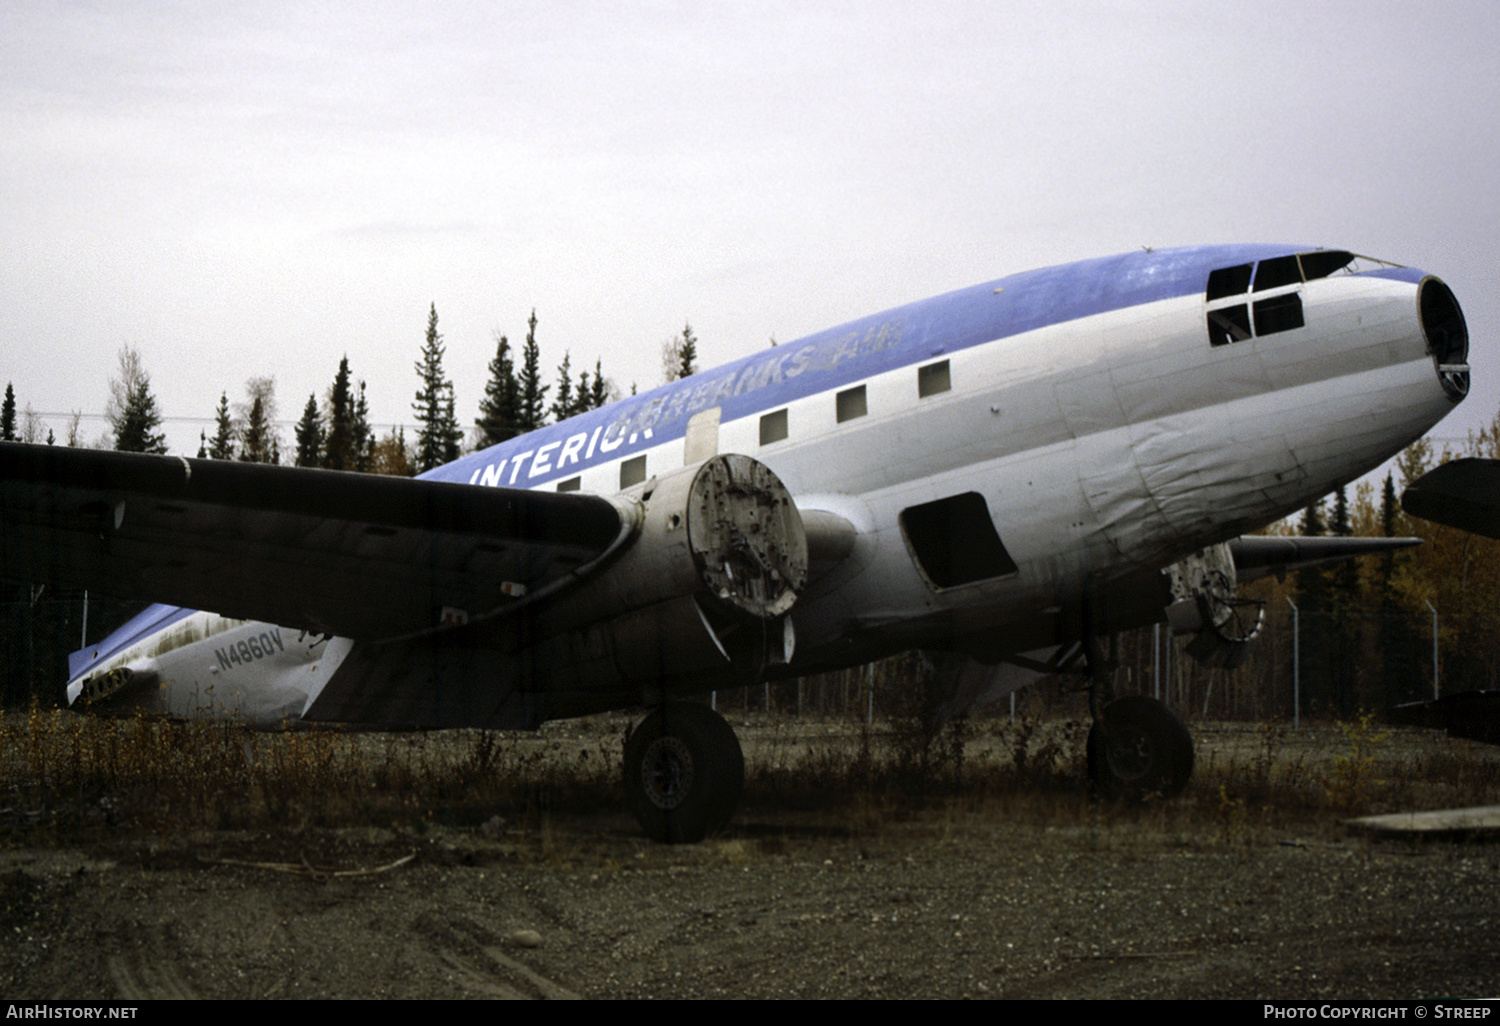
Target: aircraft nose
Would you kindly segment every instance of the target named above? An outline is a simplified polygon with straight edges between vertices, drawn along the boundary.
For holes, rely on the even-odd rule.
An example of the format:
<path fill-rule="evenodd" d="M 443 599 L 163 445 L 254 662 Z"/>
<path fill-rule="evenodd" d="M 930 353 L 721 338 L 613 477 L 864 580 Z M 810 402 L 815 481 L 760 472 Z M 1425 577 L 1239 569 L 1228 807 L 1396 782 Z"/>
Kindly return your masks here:
<path fill-rule="evenodd" d="M 1439 380 L 1448 398 L 1456 404 L 1465 397 L 1469 389 L 1468 333 L 1465 319 L 1454 294 L 1444 282 L 1434 276 L 1427 276 L 1420 282 L 1418 302 L 1420 320 L 1429 351 L 1433 358 Z"/>

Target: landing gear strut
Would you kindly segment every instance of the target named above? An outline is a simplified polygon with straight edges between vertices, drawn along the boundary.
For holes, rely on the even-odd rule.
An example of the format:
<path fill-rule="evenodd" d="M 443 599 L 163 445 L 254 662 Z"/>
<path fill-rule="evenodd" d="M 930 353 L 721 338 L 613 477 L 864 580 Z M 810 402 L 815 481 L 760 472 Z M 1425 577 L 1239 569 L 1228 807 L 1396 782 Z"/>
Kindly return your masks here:
<path fill-rule="evenodd" d="M 1086 582 L 1081 621 L 1081 633 L 1089 680 L 1090 709 L 1093 720 L 1087 740 L 1087 765 L 1094 796 L 1103 800 L 1138 802 L 1154 797 L 1171 798 L 1181 793 L 1191 776 L 1194 760 L 1193 740 L 1181 718 L 1163 703 L 1142 695 L 1114 696 L 1112 659 L 1106 662 L 1095 634 L 1097 597 L 1092 581 Z"/>
<path fill-rule="evenodd" d="M 695 843 L 726 825 L 736 809 L 743 789 L 743 754 L 736 736 L 725 720 L 707 706 L 686 702 L 669 702 L 650 714 L 631 734 L 624 751 L 624 781 L 627 801 L 647 836 L 664 844 Z"/>
<path fill-rule="evenodd" d="M 1191 775 L 1194 759 L 1193 741 L 1185 725 L 1177 714 L 1159 702 L 1142 695 L 1126 695 L 1106 704 L 1091 728 L 1086 742 L 1089 774 L 1096 794 L 1102 799 L 1135 802 L 1155 796 L 1173 798 L 1184 789 Z"/>

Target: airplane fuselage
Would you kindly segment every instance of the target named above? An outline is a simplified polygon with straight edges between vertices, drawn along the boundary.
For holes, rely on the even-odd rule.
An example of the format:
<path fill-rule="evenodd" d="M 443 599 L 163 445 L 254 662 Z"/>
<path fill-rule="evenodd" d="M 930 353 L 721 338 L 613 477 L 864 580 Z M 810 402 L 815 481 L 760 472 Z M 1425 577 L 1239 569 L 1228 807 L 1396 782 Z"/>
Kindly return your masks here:
<path fill-rule="evenodd" d="M 653 478 L 715 453 L 749 454 L 775 472 L 803 510 L 830 513 L 854 528 L 853 550 L 815 574 L 793 610 L 795 654 L 774 676 L 849 664 L 914 646 L 939 647 L 990 634 L 1016 652 L 1043 643 L 1048 613 L 1076 606 L 1085 588 L 1153 569 L 1282 517 L 1388 459 L 1439 421 L 1462 397 L 1468 379 L 1464 353 L 1446 351 L 1440 322 L 1461 316 L 1445 286 L 1419 271 L 1378 263 L 1344 265 L 1327 251 L 1281 246 L 1235 246 L 1138 253 L 1024 273 L 895 309 L 741 359 L 462 458 L 425 477 L 475 485 L 635 495 Z M 234 711 L 258 723 L 294 719 L 313 705 L 351 643 L 287 629 L 155 606 L 134 627 L 75 657 L 69 696 L 125 667 L 156 687 L 126 688 L 128 673 L 111 678 L 137 707 L 182 716 Z"/>

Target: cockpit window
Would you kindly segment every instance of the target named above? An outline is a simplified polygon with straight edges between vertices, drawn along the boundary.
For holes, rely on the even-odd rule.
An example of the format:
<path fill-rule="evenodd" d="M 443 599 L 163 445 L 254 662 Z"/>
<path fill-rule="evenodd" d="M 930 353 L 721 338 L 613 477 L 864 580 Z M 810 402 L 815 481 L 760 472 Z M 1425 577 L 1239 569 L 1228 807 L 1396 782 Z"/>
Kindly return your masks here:
<path fill-rule="evenodd" d="M 1212 346 L 1221 346 L 1251 338 L 1249 311 L 1246 304 L 1240 303 L 1209 311 L 1208 316 L 1208 329 Z"/>
<path fill-rule="evenodd" d="M 1397 268 L 1401 265 L 1344 251 L 1320 249 L 1299 254 L 1276 257 L 1258 262 L 1214 269 L 1209 273 L 1205 298 L 1210 307 L 1207 313 L 1207 329 L 1211 345 L 1216 347 L 1305 326 L 1301 291 L 1294 286 L 1335 275 L 1355 275 L 1383 269 Z M 1277 289 L 1293 289 L 1254 302 L 1251 308 L 1243 300 L 1244 293 L 1252 291 L 1256 293 Z"/>
<path fill-rule="evenodd" d="M 1303 312 L 1300 296 L 1295 292 L 1258 301 L 1254 305 L 1254 323 L 1256 336 L 1263 336 L 1304 326 Z"/>
<path fill-rule="evenodd" d="M 1252 264 L 1244 264 L 1231 267 L 1215 269 L 1209 275 L 1206 298 L 1210 301 L 1244 293 L 1248 290 L 1251 278 Z"/>
<path fill-rule="evenodd" d="M 1297 257 L 1294 255 L 1262 261 L 1257 265 L 1254 288 L 1256 292 L 1300 283 L 1302 279 Z"/>
<path fill-rule="evenodd" d="M 1327 277 L 1355 262 L 1356 258 L 1351 252 L 1332 250 L 1321 250 L 1299 255 L 1304 279 L 1309 281 Z"/>

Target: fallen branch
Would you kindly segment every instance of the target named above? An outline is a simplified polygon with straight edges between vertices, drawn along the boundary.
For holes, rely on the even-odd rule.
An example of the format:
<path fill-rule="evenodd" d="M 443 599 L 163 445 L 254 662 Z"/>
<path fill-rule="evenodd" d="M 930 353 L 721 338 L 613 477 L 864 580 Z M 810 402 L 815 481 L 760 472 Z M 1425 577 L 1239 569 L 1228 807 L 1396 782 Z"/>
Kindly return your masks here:
<path fill-rule="evenodd" d="M 199 861 L 203 863 L 261 869 L 276 872 L 306 876 L 316 879 L 365 877 L 386 873 L 401 867 L 415 859 L 417 854 L 414 852 L 387 865 L 366 869 L 331 870 L 315 868 L 304 860 L 301 864 L 274 862 L 263 862 L 221 858 L 206 858 L 199 855 Z"/>

